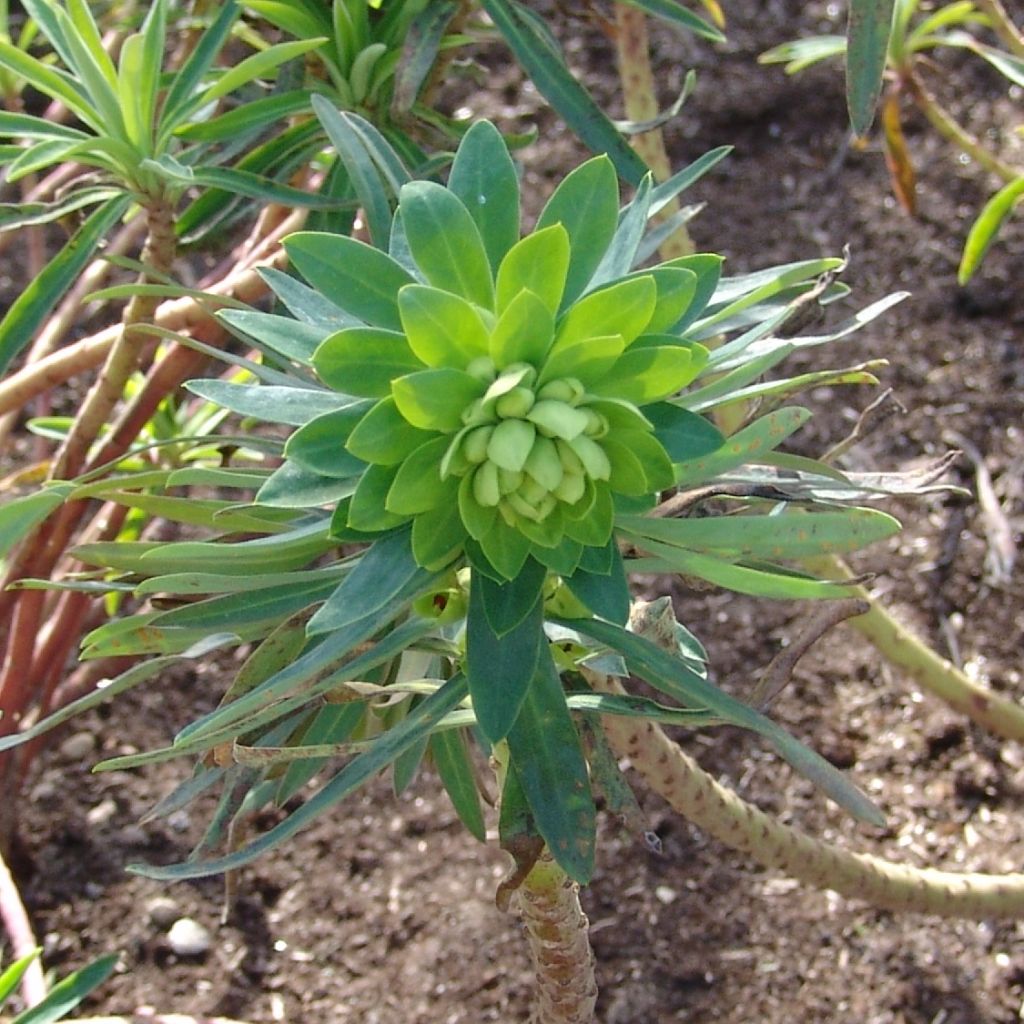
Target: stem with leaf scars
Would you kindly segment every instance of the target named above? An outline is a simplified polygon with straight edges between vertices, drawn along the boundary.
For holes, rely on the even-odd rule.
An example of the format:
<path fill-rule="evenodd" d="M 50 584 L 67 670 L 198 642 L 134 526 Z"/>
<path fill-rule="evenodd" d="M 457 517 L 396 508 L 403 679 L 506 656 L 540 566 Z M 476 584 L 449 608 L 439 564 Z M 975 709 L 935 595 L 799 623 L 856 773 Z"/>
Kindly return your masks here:
<path fill-rule="evenodd" d="M 653 120 L 658 114 L 657 94 L 650 58 L 650 50 L 646 16 L 641 9 L 616 2 L 614 34 L 617 52 L 620 81 L 626 114 L 631 121 L 642 122 Z M 671 167 L 661 128 L 635 135 L 632 141 L 633 147 L 653 173 L 656 181 L 664 182 L 671 176 Z M 692 254 L 695 248 L 685 226 L 681 226 L 662 243 L 659 250 L 661 257 L 666 260 Z M 663 222 L 678 212 L 680 207 L 677 199 L 673 199 L 651 219 L 656 223 Z"/>
<path fill-rule="evenodd" d="M 531 1024 L 592 1024 L 597 995 L 593 953 L 589 939 L 589 923 L 579 903 L 579 888 L 556 863 L 545 848 L 514 894 L 514 904 L 525 926 L 538 989 Z"/>
<path fill-rule="evenodd" d="M 766 867 L 779 870 L 800 881 L 887 909 L 977 920 L 988 918 L 1012 919 L 1024 916 L 1024 874 L 998 875 L 950 872 L 899 865 L 872 855 L 850 853 L 780 823 L 717 782 L 673 742 L 656 723 L 615 716 L 604 716 L 601 721 L 615 754 L 628 759 L 647 784 L 683 816 L 731 848 L 747 853 Z M 616 678 L 584 669 L 585 678 L 600 692 L 625 693 Z M 649 638 L 658 643 L 657 634 Z"/>
<path fill-rule="evenodd" d="M 863 586 L 851 585 L 851 596 L 866 601 L 870 607 L 866 613 L 849 619 L 849 625 L 867 638 L 890 664 L 904 671 L 920 686 L 992 733 L 1008 739 L 1024 740 L 1024 707 L 976 683 L 895 619 L 878 598 L 873 597 Z M 824 556 L 804 562 L 810 570 L 830 579 L 851 580 L 855 575 L 839 556 Z"/>
<path fill-rule="evenodd" d="M 13 878 L 4 859 L 0 854 L 0 915 L 11 944 L 12 959 L 17 960 L 33 952 L 38 946 L 28 916 Z M 47 995 L 46 981 L 38 958 L 29 964 L 21 980 L 21 988 L 25 1002 L 30 1008 L 41 1002 Z"/>

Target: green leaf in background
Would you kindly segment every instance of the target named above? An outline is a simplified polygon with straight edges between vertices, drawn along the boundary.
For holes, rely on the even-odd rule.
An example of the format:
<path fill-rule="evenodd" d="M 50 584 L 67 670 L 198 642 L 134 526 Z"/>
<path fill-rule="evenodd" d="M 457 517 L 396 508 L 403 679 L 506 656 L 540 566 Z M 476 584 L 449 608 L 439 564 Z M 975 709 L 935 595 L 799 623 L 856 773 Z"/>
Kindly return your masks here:
<path fill-rule="evenodd" d="M 587 92 L 575 79 L 565 64 L 563 57 L 541 20 L 526 6 L 513 0 L 481 0 L 481 4 L 538 90 L 586 145 L 595 153 L 606 153 L 619 173 L 629 184 L 638 185 L 647 170 L 646 166 Z"/>
<path fill-rule="evenodd" d="M 568 709 L 561 680 L 545 643 L 519 712 L 508 734 L 510 770 L 514 772 L 527 799 L 538 829 L 556 861 L 571 878 L 582 884 L 588 882 L 593 871 L 595 846 L 596 814 L 580 738 Z"/>
<path fill-rule="evenodd" d="M 847 102 L 852 128 L 856 136 L 864 137 L 871 126 L 881 89 L 892 27 L 895 0 L 850 0 L 848 17 L 846 63 L 846 82 Z"/>
<path fill-rule="evenodd" d="M 482 574 L 474 572 L 470 592 L 467 622 L 467 641 L 466 668 L 475 715 L 482 732 L 493 743 L 505 738 L 516 719 L 546 643 L 542 628 L 543 616 L 543 600 L 538 589 L 526 614 L 515 627 L 499 636 L 492 626 L 486 609 L 489 603 L 497 611 L 501 598 L 499 594 L 489 591 L 490 598 L 485 598 L 485 586 L 496 587 L 492 581 L 483 582 Z M 504 625 L 511 615 L 501 617 Z"/>
<path fill-rule="evenodd" d="M 116 965 L 120 955 L 115 953 L 103 957 L 63 979 L 54 986 L 40 1003 L 19 1015 L 14 1024 L 51 1024 L 62 1019 L 87 996 L 108 978 Z"/>
<path fill-rule="evenodd" d="M 644 11 L 667 22 L 684 28 L 698 36 L 713 42 L 725 42 L 726 38 L 721 31 L 686 8 L 676 0 L 620 0 L 625 4 Z"/>
<path fill-rule="evenodd" d="M 32 281 L 10 306 L 0 323 L 0 374 L 4 373 L 12 362 L 31 341 L 40 327 L 92 259 L 101 241 L 126 212 L 131 200 L 127 195 L 119 195 L 104 203 L 91 214 L 61 250 Z"/>
<path fill-rule="evenodd" d="M 448 187 L 462 202 L 476 224 L 483 242 L 492 271 L 496 273 L 501 261 L 519 238 L 520 201 L 518 177 L 515 166 L 498 130 L 488 121 L 479 121 L 471 127 L 461 141 L 449 176 Z"/>
<path fill-rule="evenodd" d="M 35 526 L 63 503 L 75 488 L 73 483 L 63 483 L 49 486 L 43 490 L 15 498 L 0 505 L 0 559 Z"/>
<path fill-rule="evenodd" d="M 958 282 L 962 286 L 968 282 L 976 271 L 1003 224 L 1024 197 L 1024 175 L 1004 187 L 987 202 L 971 228 L 965 245 L 958 271 Z"/>
<path fill-rule="evenodd" d="M 464 730 L 451 729 L 434 733 L 430 738 L 430 751 L 442 782 L 460 819 L 470 833 L 481 842 L 486 841 L 486 825 L 484 820 L 476 778 L 467 748 Z"/>
<path fill-rule="evenodd" d="M 344 446 L 351 431 L 368 410 L 366 405 L 359 403 L 317 417 L 304 425 L 291 435 L 285 446 L 285 456 L 307 470 L 328 477 L 344 479 L 359 475 L 365 468 L 365 463 L 348 452 Z"/>

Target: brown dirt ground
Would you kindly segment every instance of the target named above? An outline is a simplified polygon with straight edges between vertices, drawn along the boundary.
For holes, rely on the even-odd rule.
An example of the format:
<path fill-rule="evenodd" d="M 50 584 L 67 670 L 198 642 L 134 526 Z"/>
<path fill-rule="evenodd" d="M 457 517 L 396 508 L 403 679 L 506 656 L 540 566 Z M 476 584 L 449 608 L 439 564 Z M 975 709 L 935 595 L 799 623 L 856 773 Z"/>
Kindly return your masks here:
<path fill-rule="evenodd" d="M 493 906 L 503 856 L 467 837 L 429 772 L 397 799 L 384 778 L 243 875 L 232 921 L 218 927 L 221 883 L 215 879 L 165 888 L 122 872 L 128 861 L 178 861 L 200 832 L 202 807 L 141 828 L 138 817 L 189 770 L 182 763 L 96 777 L 55 748 L 31 786 L 24 835 L 32 865 L 24 889 L 50 967 L 62 973 L 107 950 L 123 950 L 123 966 L 87 1010 L 123 1013 L 145 1003 L 166 1011 L 224 1014 L 253 1021 L 437 1024 L 527 1020 L 531 980 L 518 924 Z M 805 356 L 794 366 L 887 357 L 883 379 L 907 409 L 851 452 L 850 465 L 896 469 L 944 451 L 952 429 L 979 448 L 1018 538 L 1024 521 L 1022 223 L 1010 228 L 971 289 L 958 289 L 954 273 L 966 227 L 991 185 L 911 118 L 909 133 L 920 175 L 920 218 L 910 220 L 892 202 L 877 142 L 834 163 L 847 138 L 840 75 L 823 68 L 794 79 L 754 63 L 757 53 L 785 39 L 834 26 L 823 3 L 730 3 L 730 43 L 714 48 L 657 31 L 659 76 L 669 95 L 686 67 L 697 67 L 701 87 L 669 132 L 673 159 L 681 166 L 717 144 L 732 143 L 737 151 L 693 192 L 710 205 L 691 227 L 698 246 L 726 254 L 732 272 L 852 248 L 848 279 L 861 305 L 901 288 L 914 296 L 836 351 Z M 710 840 L 648 795 L 643 805 L 666 850 L 658 857 L 605 820 L 595 881 L 583 894 L 597 957 L 602 1023 L 801 1021 L 835 1024 L 1008 1024 L 1024 1017 L 1024 951 L 1021 925 L 897 916 L 791 883 Z M 707 769 L 783 820 L 838 843 L 915 864 L 997 872 L 1021 868 L 1024 752 L 968 725 L 891 669 L 856 634 L 840 629 L 803 661 L 775 710 L 780 722 L 850 772 L 888 814 L 889 829 L 876 835 L 854 826 L 748 735 L 724 729 L 679 738 Z M 860 559 L 893 609 L 946 654 L 953 644 L 968 671 L 1001 692 L 1023 698 L 1021 578 L 1000 589 L 985 582 L 986 526 L 976 502 L 939 496 L 898 508 L 907 530 Z M 708 645 L 719 681 L 740 693 L 807 614 L 802 606 L 678 591 L 679 614 Z M 105 754 L 164 744 L 188 718 L 212 706 L 224 684 L 223 666 L 209 665 L 81 721 Z M 580 157 L 579 150 L 492 49 L 486 94 L 455 90 L 452 97 L 513 127 L 535 118 L 542 140 L 523 153 L 527 182 L 541 194 Z M 959 112 L 977 129 L 1000 134 L 1019 117 L 1021 97 L 966 61 L 950 89 Z M 175 957 L 144 907 L 160 893 L 215 932 L 211 953 L 193 960 Z M 813 453 L 843 436 L 872 394 L 851 390 L 816 393 L 818 415 L 799 440 Z M 572 61 L 594 87 L 607 93 L 611 50 L 593 27 L 561 18 Z M 954 476 L 971 488 L 973 466 L 961 458 Z"/>

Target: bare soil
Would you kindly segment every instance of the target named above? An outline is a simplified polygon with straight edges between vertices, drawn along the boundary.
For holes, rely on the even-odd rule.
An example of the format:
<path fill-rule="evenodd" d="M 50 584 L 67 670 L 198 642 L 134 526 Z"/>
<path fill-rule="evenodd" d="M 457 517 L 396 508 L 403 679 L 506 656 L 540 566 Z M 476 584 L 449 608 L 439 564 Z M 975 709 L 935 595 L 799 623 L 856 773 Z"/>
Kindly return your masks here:
<path fill-rule="evenodd" d="M 527 1021 L 531 979 L 518 924 L 493 905 L 504 857 L 466 835 L 429 771 L 397 799 L 385 778 L 242 875 L 231 921 L 218 924 L 223 885 L 218 878 L 166 888 L 123 872 L 130 861 L 170 862 L 184 858 L 203 826 L 201 807 L 140 827 L 139 817 L 190 770 L 178 762 L 141 772 L 88 776 L 81 758 L 55 747 L 29 789 L 22 882 L 49 967 L 62 973 L 108 950 L 123 950 L 122 968 L 87 1007 L 90 1012 L 128 1012 L 136 1007 L 268 1021 L 444 1024 Z M 905 409 L 851 451 L 848 466 L 899 469 L 936 456 L 962 436 L 979 449 L 1018 541 L 1024 521 L 1024 229 L 1012 224 L 968 290 L 955 285 L 959 250 L 972 216 L 995 186 L 911 116 L 907 131 L 920 176 L 918 219 L 906 217 L 891 198 L 878 141 L 849 149 L 840 71 L 827 66 L 792 79 L 754 60 L 763 49 L 802 33 L 838 30 L 822 2 L 730 3 L 729 44 L 716 48 L 657 29 L 658 73 L 668 101 L 689 66 L 700 73 L 699 90 L 667 132 L 676 166 L 726 142 L 737 148 L 686 200 L 709 203 L 691 228 L 699 248 L 725 253 L 732 273 L 851 248 L 847 279 L 860 306 L 898 289 L 912 296 L 838 349 L 803 356 L 790 366 L 889 359 L 881 375 Z M 807 1021 L 834 1024 L 1007 1024 L 1024 1018 L 1024 932 L 1021 925 L 893 915 L 765 872 L 642 795 L 643 806 L 665 849 L 658 857 L 611 819 L 603 822 L 597 876 L 583 895 L 597 955 L 601 1024 Z M 849 772 L 888 815 L 889 829 L 875 834 L 852 824 L 752 737 L 727 728 L 678 737 L 706 768 L 785 821 L 840 844 L 912 864 L 997 872 L 1019 869 L 1024 859 L 1024 749 L 976 730 L 892 670 L 855 633 L 840 628 L 804 660 L 774 710 L 780 722 Z M 891 607 L 940 650 L 999 692 L 1023 698 L 1021 573 L 1001 588 L 987 582 L 988 527 L 975 500 L 939 495 L 896 508 L 906 531 L 857 560 Z M 803 605 L 678 590 L 678 613 L 708 645 L 719 682 L 741 694 L 809 612 Z M 74 726 L 93 735 L 102 755 L 164 744 L 186 720 L 212 706 L 225 684 L 225 666 L 210 665 L 120 702 Z M 540 140 L 521 154 L 538 201 L 583 153 L 494 49 L 481 54 L 491 71 L 483 94 L 456 84 L 451 98 L 516 130 L 536 122 Z M 1021 94 L 966 60 L 943 90 L 973 129 L 1004 140 L 1007 155 L 1024 162 L 1008 127 L 1020 119 Z M 556 21 L 574 65 L 593 88 L 614 97 L 611 47 L 595 26 L 560 12 Z M 817 416 L 798 441 L 812 454 L 846 435 L 873 391 L 835 389 L 814 393 Z M 212 948 L 201 958 L 176 957 L 146 907 L 158 895 L 212 930 Z M 955 482 L 974 488 L 974 466 L 965 456 L 955 466 Z"/>

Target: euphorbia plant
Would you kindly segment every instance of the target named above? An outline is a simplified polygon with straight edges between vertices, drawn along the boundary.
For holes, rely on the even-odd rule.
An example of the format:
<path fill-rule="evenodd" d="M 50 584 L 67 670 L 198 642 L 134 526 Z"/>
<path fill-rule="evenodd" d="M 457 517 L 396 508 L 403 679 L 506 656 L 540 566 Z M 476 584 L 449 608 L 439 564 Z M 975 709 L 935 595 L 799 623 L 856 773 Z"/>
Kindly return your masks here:
<path fill-rule="evenodd" d="M 175 658 L 202 656 L 213 643 L 256 643 L 217 709 L 184 729 L 168 749 L 115 759 L 104 767 L 124 767 L 181 755 L 200 755 L 195 774 L 161 805 L 165 811 L 220 783 L 224 794 L 206 835 L 187 864 L 138 870 L 166 880 L 235 869 L 283 841 L 389 764 L 404 787 L 428 751 L 464 823 L 481 840 L 485 832 L 474 746 L 491 757 L 501 790 L 500 836 L 517 865 L 501 893 L 555 943 L 536 945 L 541 1020 L 588 1020 L 594 989 L 575 885 L 590 878 L 595 853 L 595 785 L 616 808 L 631 814 L 618 771 L 593 725 L 602 715 L 699 726 L 727 721 L 753 730 L 857 817 L 877 824 L 880 814 L 841 774 L 755 709 L 723 692 L 710 680 L 701 643 L 669 614 L 653 633 L 632 623 L 629 572 L 680 572 L 748 593 L 786 598 L 834 597 L 847 591 L 785 564 L 825 551 L 849 551 L 898 528 L 887 514 L 839 504 L 871 495 L 873 486 L 776 449 L 810 414 L 785 400 L 813 384 L 872 382 L 865 366 L 764 381 L 762 375 L 796 348 L 844 335 L 885 308 L 887 299 L 825 335 L 783 340 L 774 333 L 810 289 L 830 300 L 844 291 L 827 277 L 842 264 L 826 258 L 722 280 L 720 257 L 701 253 L 642 270 L 648 217 L 697 173 L 689 169 L 657 189 L 647 179 L 623 210 L 612 165 L 601 156 L 573 171 L 552 194 L 531 234 L 520 237 L 517 171 L 497 130 L 484 121 L 466 133 L 446 183 L 404 181 L 386 249 L 340 235 L 304 231 L 285 241 L 300 280 L 273 272 L 267 278 L 292 316 L 229 310 L 220 319 L 269 356 L 266 365 L 233 358 L 262 382 L 194 381 L 191 390 L 238 413 L 297 428 L 283 442 L 265 431 L 249 446 L 283 456 L 274 470 L 253 463 L 149 473 L 145 486 L 259 487 L 252 504 L 206 500 L 201 515 L 220 536 L 211 541 L 98 543 L 79 546 L 76 557 L 106 571 L 107 585 L 120 592 L 191 599 L 172 610 L 148 610 L 102 627 L 87 638 L 85 656 L 160 653 L 19 738 L 23 740 L 151 676 Z M 285 804 L 336 754 L 355 755 L 308 801 L 251 844 L 209 859 L 230 824 L 269 802 Z M 389 154 L 361 202 L 379 200 L 402 163 L 364 121 L 315 104 L 332 138 Z M 761 408 L 727 440 L 704 415 L 716 407 L 758 400 Z M 668 701 L 606 691 L 628 671 L 644 679 Z M 89 484 L 91 493 L 129 502 L 130 478 Z M 726 516 L 688 517 L 713 498 L 726 501 Z M 566 989 L 559 979 L 558 957 L 572 958 L 577 977 Z M 196 511 L 166 500 L 164 512 L 196 523 Z"/>

